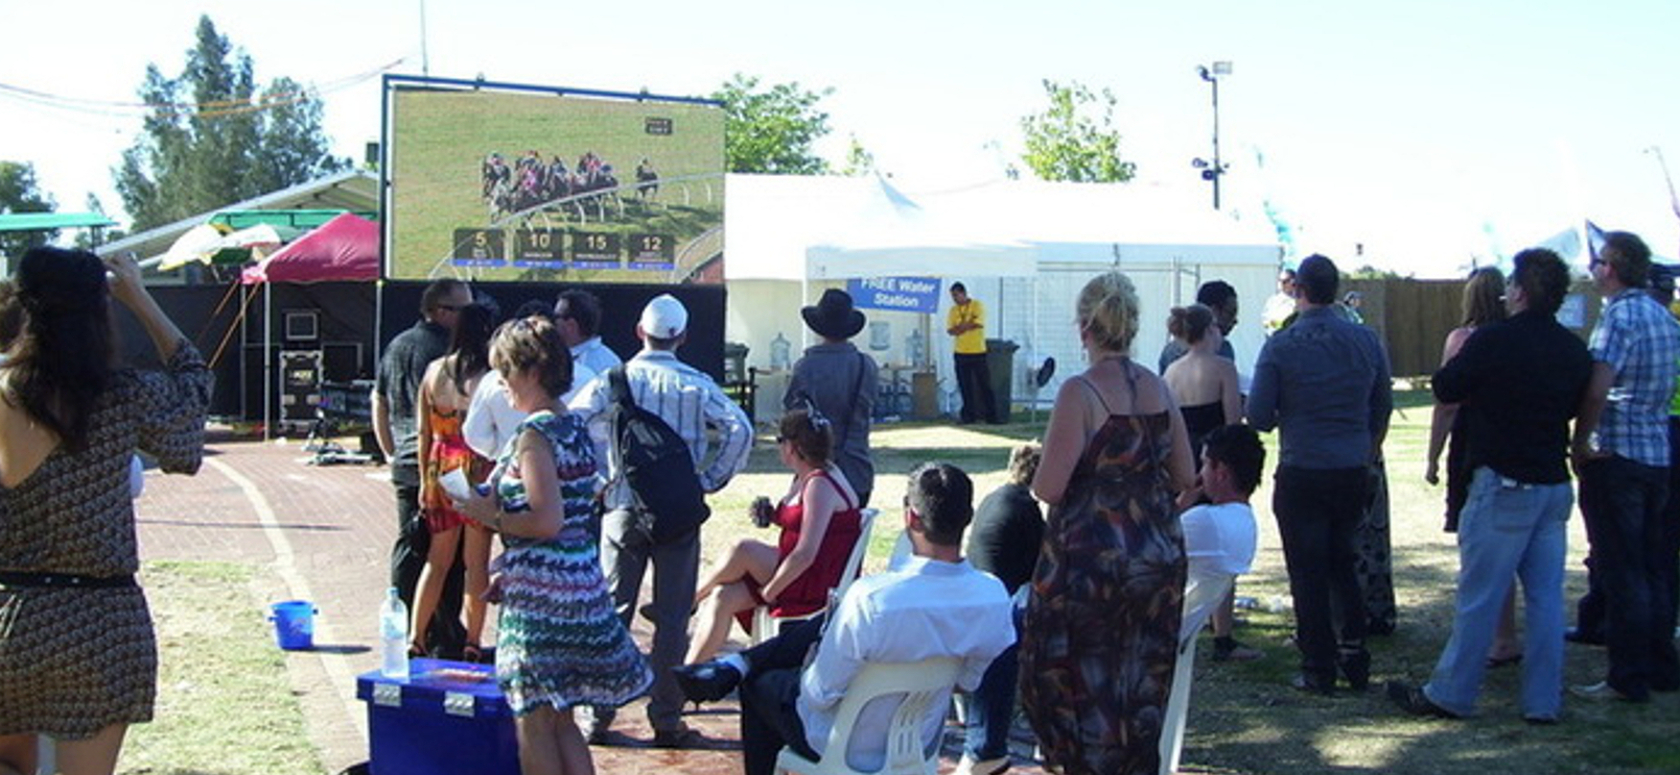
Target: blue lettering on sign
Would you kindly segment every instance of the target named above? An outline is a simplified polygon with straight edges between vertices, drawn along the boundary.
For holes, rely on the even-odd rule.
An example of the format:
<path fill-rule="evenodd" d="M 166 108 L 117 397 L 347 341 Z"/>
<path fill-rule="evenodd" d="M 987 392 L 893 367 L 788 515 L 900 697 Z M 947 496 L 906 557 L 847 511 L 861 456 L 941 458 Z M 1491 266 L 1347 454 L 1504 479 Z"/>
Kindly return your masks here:
<path fill-rule="evenodd" d="M 881 277 L 877 278 L 855 278 L 847 281 L 847 290 L 853 297 L 855 306 L 859 308 L 928 313 L 937 312 L 940 299 L 941 281 L 936 278 L 902 277 Z"/>

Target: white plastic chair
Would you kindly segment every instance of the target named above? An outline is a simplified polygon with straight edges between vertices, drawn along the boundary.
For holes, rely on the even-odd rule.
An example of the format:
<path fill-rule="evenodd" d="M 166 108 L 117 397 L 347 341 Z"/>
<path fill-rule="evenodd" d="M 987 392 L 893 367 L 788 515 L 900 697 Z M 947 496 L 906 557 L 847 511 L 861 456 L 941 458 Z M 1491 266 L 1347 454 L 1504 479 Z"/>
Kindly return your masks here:
<path fill-rule="evenodd" d="M 850 584 L 859 574 L 863 558 L 867 551 L 873 523 L 879 512 L 874 507 L 861 510 L 859 524 L 859 534 L 838 583 L 832 590 L 831 600 L 841 599 Z M 751 641 L 753 645 L 763 643 L 778 634 L 782 623 L 810 619 L 822 613 L 826 608 L 803 615 L 782 617 L 772 616 L 769 605 L 759 605 L 754 611 Z"/>
<path fill-rule="evenodd" d="M 1222 573 L 1199 574 L 1193 569 L 1187 581 L 1173 683 L 1170 692 L 1160 741 L 1161 775 L 1176 774 L 1182 750 L 1196 653 L 1197 636 L 1232 587 L 1236 576 Z"/>
<path fill-rule="evenodd" d="M 837 710 L 836 718 L 820 761 L 811 763 L 788 747 L 781 749 L 776 762 L 776 773 L 808 775 L 935 775 L 938 771 L 939 736 L 937 732 L 932 740 L 924 739 L 924 731 L 929 711 L 936 699 L 953 687 L 963 663 L 956 657 L 939 657 L 912 663 L 867 663 L 850 684 Z M 894 711 L 886 733 L 885 760 L 879 769 L 865 771 L 853 768 L 848 760 L 856 723 L 863 709 L 874 699 L 903 694 L 903 698 Z"/>

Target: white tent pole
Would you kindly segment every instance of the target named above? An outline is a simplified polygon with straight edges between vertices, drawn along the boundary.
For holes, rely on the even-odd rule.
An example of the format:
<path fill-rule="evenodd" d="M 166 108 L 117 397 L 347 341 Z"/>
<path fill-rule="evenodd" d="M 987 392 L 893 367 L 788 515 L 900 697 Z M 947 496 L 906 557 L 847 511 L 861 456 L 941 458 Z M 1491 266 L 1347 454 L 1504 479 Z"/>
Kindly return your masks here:
<path fill-rule="evenodd" d="M 273 371 L 274 355 L 272 351 L 272 282 L 264 281 L 264 345 L 263 349 L 264 397 L 264 441 L 270 439 L 272 434 L 272 413 Z"/>

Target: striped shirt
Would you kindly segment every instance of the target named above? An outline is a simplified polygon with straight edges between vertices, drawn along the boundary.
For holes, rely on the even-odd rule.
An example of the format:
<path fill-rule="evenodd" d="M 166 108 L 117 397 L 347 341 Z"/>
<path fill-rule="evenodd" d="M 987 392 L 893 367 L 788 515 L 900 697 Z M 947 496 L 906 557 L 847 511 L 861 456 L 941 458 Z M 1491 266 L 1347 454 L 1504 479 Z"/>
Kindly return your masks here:
<path fill-rule="evenodd" d="M 1615 376 L 1595 435 L 1595 448 L 1648 466 L 1665 467 L 1670 464 L 1667 417 L 1670 400 L 1676 388 L 1676 364 L 1680 357 L 1680 327 L 1669 313 L 1640 289 L 1626 289 L 1609 298 L 1588 343 L 1594 360 L 1608 365 Z"/>
<path fill-rule="evenodd" d="M 716 492 L 745 467 L 753 438 L 753 425 L 742 409 L 725 395 L 710 376 L 678 360 L 673 352 L 644 349 L 624 365 L 631 396 L 637 405 L 658 415 L 687 443 L 695 460 L 700 483 L 705 492 Z M 612 443 L 613 403 L 609 380 L 603 376 L 588 383 L 568 406 L 586 422 L 597 445 L 606 445 L 612 450 L 608 457 L 608 487 L 604 500 L 609 509 L 633 506 L 633 498 L 621 479 L 619 452 Z M 715 451 L 710 434 L 716 433 Z"/>

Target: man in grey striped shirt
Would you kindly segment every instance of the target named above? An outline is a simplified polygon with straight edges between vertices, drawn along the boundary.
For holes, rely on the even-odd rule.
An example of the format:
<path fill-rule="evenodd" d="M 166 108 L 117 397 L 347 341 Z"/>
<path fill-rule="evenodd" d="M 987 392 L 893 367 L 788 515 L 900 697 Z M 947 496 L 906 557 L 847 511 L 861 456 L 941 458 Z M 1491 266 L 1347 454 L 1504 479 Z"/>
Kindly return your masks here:
<path fill-rule="evenodd" d="M 655 677 L 647 710 L 657 748 L 696 747 L 705 741 L 680 721 L 683 696 L 670 671 L 681 663 L 688 646 L 687 623 L 694 601 L 700 561 L 698 530 L 672 543 L 656 543 L 636 527 L 635 500 L 620 474 L 619 449 L 610 449 L 601 546 L 602 567 L 612 590 L 617 612 L 627 627 L 634 614 L 643 577 L 650 560 L 654 566 L 653 602 L 644 610 L 655 626 L 650 661 Z M 644 348 L 625 364 L 626 381 L 636 405 L 660 416 L 687 443 L 694 458 L 701 488 L 716 492 L 745 467 L 754 432 L 747 414 L 724 394 L 711 377 L 677 359 L 675 350 L 685 341 L 688 314 L 681 302 L 667 293 L 647 303 L 636 328 Z M 597 443 L 612 446 L 613 393 L 606 378 L 595 379 L 570 402 L 570 409 L 587 422 Z M 615 712 L 598 707 L 585 722 L 591 742 L 609 742 L 607 732 Z"/>

